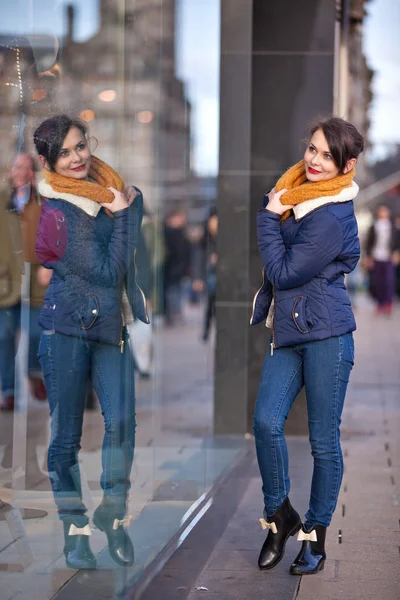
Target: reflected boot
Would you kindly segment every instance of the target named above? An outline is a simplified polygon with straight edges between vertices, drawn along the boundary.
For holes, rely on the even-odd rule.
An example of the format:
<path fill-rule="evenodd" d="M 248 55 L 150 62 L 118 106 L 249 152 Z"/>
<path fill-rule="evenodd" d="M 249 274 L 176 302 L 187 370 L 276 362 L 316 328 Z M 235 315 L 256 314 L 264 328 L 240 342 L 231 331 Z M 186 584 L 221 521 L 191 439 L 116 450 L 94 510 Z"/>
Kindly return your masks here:
<path fill-rule="evenodd" d="M 118 519 L 115 506 L 108 500 L 104 497 L 101 504 L 95 511 L 93 517 L 93 523 L 98 529 L 106 534 L 108 542 L 109 551 L 111 556 L 116 563 L 122 566 L 131 566 L 134 562 L 134 550 L 132 542 L 128 534 L 123 525 L 129 526 L 132 520 L 131 515 L 122 519 Z"/>
<path fill-rule="evenodd" d="M 290 574 L 295 575 L 300 575 L 313 574 L 323 569 L 326 557 L 325 550 L 325 541 L 327 528 L 320 525 L 317 525 L 308 530 L 307 530 L 303 524 L 302 530 L 300 531 L 297 539 L 303 542 L 301 550 L 290 568 Z"/>
<path fill-rule="evenodd" d="M 74 569 L 95 569 L 97 565 L 96 559 L 91 550 L 89 543 L 89 536 L 91 535 L 90 526 L 79 527 L 79 522 L 73 519 L 69 519 L 64 521 L 63 520 L 64 532 L 64 541 L 65 539 L 64 552 L 67 566 Z"/>
<path fill-rule="evenodd" d="M 288 538 L 296 534 L 301 528 L 302 523 L 299 514 L 295 511 L 287 497 L 277 511 L 267 520 L 264 518 L 260 520 L 261 525 L 264 530 L 269 529 L 268 535 L 262 547 L 258 561 L 258 565 L 260 569 L 265 570 L 271 569 L 277 565 L 283 557 L 286 543 Z M 266 517 L 265 510 L 263 515 Z"/>

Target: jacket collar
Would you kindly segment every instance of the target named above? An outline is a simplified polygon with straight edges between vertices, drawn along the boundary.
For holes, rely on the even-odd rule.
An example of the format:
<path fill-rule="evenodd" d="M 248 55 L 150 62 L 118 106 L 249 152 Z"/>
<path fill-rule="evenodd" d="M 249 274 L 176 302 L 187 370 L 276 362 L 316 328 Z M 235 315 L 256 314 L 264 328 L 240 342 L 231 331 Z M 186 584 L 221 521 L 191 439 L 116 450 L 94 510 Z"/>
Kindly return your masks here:
<path fill-rule="evenodd" d="M 87 214 L 92 217 L 96 217 L 102 207 L 99 203 L 84 197 L 68 193 L 57 192 L 52 189 L 51 185 L 43 180 L 39 182 L 38 187 L 40 194 L 44 197 L 50 199 L 60 199 L 68 202 L 76 206 L 82 210 Z"/>
<path fill-rule="evenodd" d="M 311 212 L 327 204 L 347 202 L 354 199 L 357 195 L 359 191 L 359 186 L 353 181 L 351 186 L 344 189 L 338 194 L 334 196 L 326 196 L 305 201 L 297 205 L 293 208 L 294 216 L 297 222 Z"/>

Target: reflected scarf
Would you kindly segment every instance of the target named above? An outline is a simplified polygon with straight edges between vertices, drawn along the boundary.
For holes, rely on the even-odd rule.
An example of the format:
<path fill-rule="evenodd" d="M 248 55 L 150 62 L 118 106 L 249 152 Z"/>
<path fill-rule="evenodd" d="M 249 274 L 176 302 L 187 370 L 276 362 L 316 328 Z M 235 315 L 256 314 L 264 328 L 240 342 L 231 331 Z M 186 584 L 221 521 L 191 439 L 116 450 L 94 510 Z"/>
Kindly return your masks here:
<path fill-rule="evenodd" d="M 343 189 L 352 187 L 352 182 L 355 176 L 356 172 L 354 168 L 346 174 L 342 174 L 328 180 L 317 182 L 308 182 L 306 174 L 304 160 L 301 160 L 285 172 L 278 181 L 275 187 L 278 192 L 286 188 L 288 191 L 281 196 L 280 200 L 283 205 L 288 204 L 296 205 L 308 200 L 319 198 L 326 196 L 334 196 L 340 193 Z M 291 215 L 291 210 L 287 210 L 281 217 L 281 221 L 285 220 Z"/>
<path fill-rule="evenodd" d="M 125 185 L 122 179 L 114 169 L 100 159 L 92 155 L 91 160 L 91 164 L 88 175 L 93 181 L 79 180 L 61 175 L 43 168 L 42 173 L 45 180 L 52 188 L 55 192 L 74 194 L 101 203 L 111 203 L 114 199 L 114 194 L 106 188 L 113 187 L 123 193 Z"/>

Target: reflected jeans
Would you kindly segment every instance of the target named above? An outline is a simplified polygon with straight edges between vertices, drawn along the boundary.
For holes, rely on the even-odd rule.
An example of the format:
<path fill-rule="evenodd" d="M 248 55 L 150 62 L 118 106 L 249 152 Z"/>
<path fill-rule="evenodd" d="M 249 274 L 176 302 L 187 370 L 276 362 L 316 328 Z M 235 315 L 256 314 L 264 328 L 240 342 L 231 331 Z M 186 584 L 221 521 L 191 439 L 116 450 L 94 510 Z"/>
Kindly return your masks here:
<path fill-rule="evenodd" d="M 309 509 L 305 517 L 307 528 L 316 525 L 329 526 L 336 506 L 343 474 L 343 461 L 340 443 L 340 425 L 345 396 L 350 374 L 354 361 L 354 345 L 352 333 L 337 337 L 276 349 L 272 357 L 268 351 L 263 367 L 256 403 L 254 421 L 254 430 L 258 462 L 262 478 L 264 499 L 267 516 L 272 516 L 288 495 L 290 490 L 288 451 L 284 435 L 284 425 L 292 404 L 304 385 L 307 401 L 309 436 L 314 464 Z"/>
<path fill-rule="evenodd" d="M 89 375 L 99 399 L 105 424 L 105 432 L 102 448 L 102 473 L 100 483 L 105 497 L 114 505 L 117 518 L 122 519 L 125 515 L 127 498 L 130 487 L 130 474 L 133 460 L 135 440 L 135 398 L 133 361 L 129 348 L 127 332 L 124 328 L 124 352 L 117 346 L 89 341 L 81 338 L 50 332 L 42 332 L 39 348 L 39 354 L 49 401 L 51 420 L 51 438 L 48 455 L 48 469 L 54 496 L 61 520 L 71 518 L 78 519 L 81 527 L 87 524 L 86 507 L 82 501 L 81 477 L 78 460 L 87 387 Z"/>
<path fill-rule="evenodd" d="M 2 393 L 3 397 L 13 396 L 15 391 L 15 358 L 18 347 L 18 341 L 21 325 L 21 304 L 19 303 L 7 308 L 0 308 L 0 373 Z M 37 355 L 37 349 L 39 344 L 40 334 L 40 328 L 38 323 L 40 308 L 30 308 L 29 325 L 30 329 L 29 338 L 28 370 L 31 375 L 39 375 L 41 370 Z"/>
<path fill-rule="evenodd" d="M 165 313 L 167 320 L 181 315 L 183 298 L 183 291 L 181 282 L 177 282 L 179 283 L 169 284 L 165 289 Z"/>

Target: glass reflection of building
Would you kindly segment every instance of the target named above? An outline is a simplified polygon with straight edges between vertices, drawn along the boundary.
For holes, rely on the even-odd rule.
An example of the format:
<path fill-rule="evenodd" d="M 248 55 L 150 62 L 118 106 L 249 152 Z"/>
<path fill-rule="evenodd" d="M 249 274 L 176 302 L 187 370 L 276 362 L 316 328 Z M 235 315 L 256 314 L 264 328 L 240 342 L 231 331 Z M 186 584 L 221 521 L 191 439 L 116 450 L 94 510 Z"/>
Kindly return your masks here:
<path fill-rule="evenodd" d="M 191 106 L 185 97 L 183 83 L 175 76 L 175 0 L 159 2 L 102 0 L 99 4 L 100 24 L 96 33 L 86 41 L 78 42 L 75 35 L 76 15 L 72 6 L 65 11 L 66 34 L 57 38 L 50 29 L 51 16 L 43 23 L 31 21 L 32 11 L 24 16 L 27 34 L 0 34 L 0 131 L 2 138 L 0 149 L 1 184 L 9 185 L 7 170 L 14 155 L 21 150 L 33 153 L 32 133 L 42 120 L 61 112 L 88 120 L 91 135 L 99 141 L 98 154 L 121 173 L 125 181 L 142 188 L 149 209 L 162 217 L 176 204 L 190 211 L 192 219 L 202 222 L 209 206 L 215 202 L 215 178 L 197 178 L 191 171 Z M 154 332 L 157 354 L 153 380 L 138 385 L 138 439 L 131 504 L 140 537 L 139 546 L 147 550 L 134 566 L 135 577 L 181 526 L 192 504 L 200 499 L 199 507 L 214 480 L 242 447 L 221 448 L 221 460 L 214 465 L 206 437 L 212 431 L 212 345 L 208 350 L 198 344 L 202 322 L 202 312 L 197 310 L 196 322 L 184 340 L 175 342 L 160 328 Z M 47 407 L 31 402 L 25 388 L 20 391 L 15 414 L 0 415 L 2 431 L 8 430 L 7 447 L 8 465 L 16 474 L 0 471 L 9 492 L 0 496 L 11 501 L 19 519 L 18 507 L 42 506 L 49 515 L 37 522 L 37 530 L 49 546 L 36 558 L 38 538 L 32 535 L 32 521 L 24 520 L 24 539 L 33 552 L 29 554 L 33 573 L 43 568 L 51 570 L 64 566 L 60 534 L 46 476 Z M 97 472 L 100 466 L 101 437 L 97 426 L 103 422 L 100 411 L 90 414 L 80 456 L 84 483 L 84 494 L 95 497 L 98 492 Z M 182 398 L 178 411 L 172 404 L 185 386 L 196 385 L 196 392 L 186 399 L 190 403 L 203 402 L 200 413 L 185 408 L 186 397 Z M 200 363 L 193 369 L 191 357 L 188 363 L 191 371 L 183 373 L 181 365 L 192 353 L 200 353 Z M 29 588 L 15 583 L 14 592 L 29 599 Z M 94 543 L 95 551 L 104 549 L 104 539 Z M 110 589 L 121 587 L 110 577 Z M 25 435 L 18 447 L 12 440 Z M 10 560 L 8 556 L 2 555 L 0 565 Z M 69 579 L 67 575 L 60 578 L 60 586 Z M 29 268 L 22 279 L 28 284 Z M 9 530 L 2 528 L 0 535 L 9 535 Z M 152 502 L 156 507 L 156 518 L 151 509 Z M 3 435 L 0 448 L 7 443 Z"/>
<path fill-rule="evenodd" d="M 148 203 L 154 208 L 169 197 L 168 186 L 182 186 L 190 177 L 190 105 L 185 98 L 183 84 L 175 77 L 175 0 L 150 4 L 144 1 L 125 3 L 122 11 L 120 4 L 111 0 L 101 0 L 99 31 L 86 42 L 74 42 L 75 10 L 72 5 L 66 9 L 67 33 L 59 42 L 50 36 L 31 36 L 19 40 L 10 36 L 3 38 L 6 44 L 16 47 L 10 54 L 29 54 L 30 68 L 19 73 L 17 63 L 10 73 L 12 81 L 3 95 L 2 110 L 2 133 L 12 142 L 10 130 L 10 109 L 4 114 L 4 106 L 12 107 L 14 144 L 21 112 L 30 117 L 25 136 L 27 147 L 31 146 L 30 133 L 34 124 L 49 115 L 63 112 L 80 116 L 89 122 L 91 135 L 100 140 L 99 156 L 119 169 L 125 180 L 145 189 Z M 19 74 L 22 79 L 23 103 L 19 103 Z M 43 71 L 36 74 L 35 58 Z M 1 161 L 7 163 L 7 155 Z M 33 55 L 29 45 L 33 45 Z"/>

